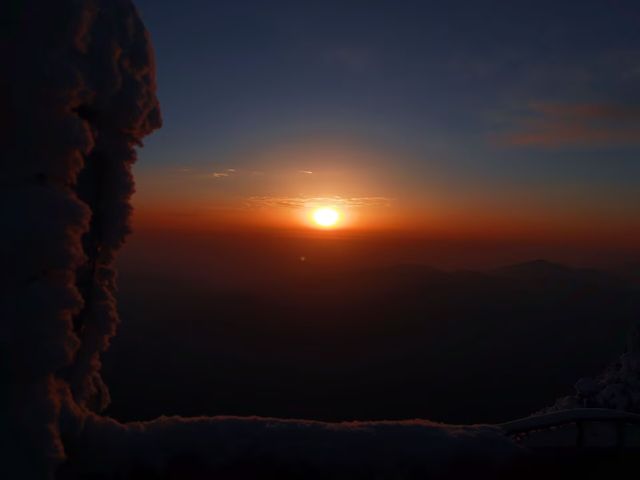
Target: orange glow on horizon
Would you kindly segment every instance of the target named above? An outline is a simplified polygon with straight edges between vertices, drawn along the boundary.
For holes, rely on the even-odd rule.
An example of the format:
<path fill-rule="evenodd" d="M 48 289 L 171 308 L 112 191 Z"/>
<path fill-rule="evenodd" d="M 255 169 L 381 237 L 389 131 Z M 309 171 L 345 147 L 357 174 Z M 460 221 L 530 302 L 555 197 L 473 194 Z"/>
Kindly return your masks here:
<path fill-rule="evenodd" d="M 547 244 L 593 246 L 600 248 L 613 247 L 637 251 L 640 235 L 640 226 L 637 222 L 630 225 L 626 217 L 608 219 L 607 223 L 600 218 L 572 215 L 562 212 L 544 215 L 534 211 L 513 215 L 497 211 L 488 212 L 477 209 L 466 212 L 453 209 L 446 209 L 429 211 L 405 205 L 392 208 L 377 206 L 367 207 L 337 207 L 329 203 L 294 207 L 266 206 L 254 208 L 244 208 L 233 205 L 211 209 L 192 203 L 185 202 L 178 204 L 143 204 L 134 210 L 134 228 L 181 230 L 187 232 L 209 231 L 238 232 L 276 231 L 310 235 L 333 232 L 341 236 L 356 235 L 381 236 L 388 235 L 405 238 L 419 238 L 511 243 L 535 242 Z M 340 216 L 335 226 L 324 227 L 314 220 L 314 212 L 324 208 L 334 208 Z"/>

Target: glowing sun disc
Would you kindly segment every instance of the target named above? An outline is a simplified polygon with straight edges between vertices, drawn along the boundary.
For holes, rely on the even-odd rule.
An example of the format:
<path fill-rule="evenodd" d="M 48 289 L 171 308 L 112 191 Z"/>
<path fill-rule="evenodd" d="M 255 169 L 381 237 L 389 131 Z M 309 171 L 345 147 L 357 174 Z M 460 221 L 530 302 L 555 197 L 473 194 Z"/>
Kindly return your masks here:
<path fill-rule="evenodd" d="M 320 226 L 325 227 L 332 227 L 336 225 L 339 219 L 340 215 L 336 209 L 330 208 L 319 208 L 313 212 L 313 218 L 314 222 Z"/>

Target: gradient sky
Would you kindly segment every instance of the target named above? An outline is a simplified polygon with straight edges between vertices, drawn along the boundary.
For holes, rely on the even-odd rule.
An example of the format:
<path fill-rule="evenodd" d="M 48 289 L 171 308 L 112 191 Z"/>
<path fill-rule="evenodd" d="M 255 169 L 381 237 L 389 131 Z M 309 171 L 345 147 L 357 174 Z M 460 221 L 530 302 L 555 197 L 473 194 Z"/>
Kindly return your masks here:
<path fill-rule="evenodd" d="M 623 245 L 640 240 L 640 6 L 637 1 L 280 1 L 138 0 L 137 4 L 154 41 L 158 65 L 159 92 L 165 126 L 148 140 L 136 169 L 138 218 L 198 225 L 223 225 L 245 221 L 275 226 L 300 225 L 300 206 L 328 197 L 348 211 L 352 228 L 392 228 L 421 231 L 503 236 L 572 236 Z"/>

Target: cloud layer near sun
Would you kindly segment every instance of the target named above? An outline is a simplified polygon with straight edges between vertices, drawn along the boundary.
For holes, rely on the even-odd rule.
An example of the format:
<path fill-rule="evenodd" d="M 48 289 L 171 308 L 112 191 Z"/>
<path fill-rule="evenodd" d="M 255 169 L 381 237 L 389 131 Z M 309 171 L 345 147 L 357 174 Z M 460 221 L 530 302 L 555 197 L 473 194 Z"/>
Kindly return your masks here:
<path fill-rule="evenodd" d="M 316 208 L 329 206 L 345 208 L 388 207 L 393 199 L 385 197 L 343 197 L 339 196 L 317 197 L 306 197 L 302 196 L 298 197 L 258 196 L 247 198 L 246 205 L 250 207 L 278 207 L 298 209 L 303 208 Z"/>

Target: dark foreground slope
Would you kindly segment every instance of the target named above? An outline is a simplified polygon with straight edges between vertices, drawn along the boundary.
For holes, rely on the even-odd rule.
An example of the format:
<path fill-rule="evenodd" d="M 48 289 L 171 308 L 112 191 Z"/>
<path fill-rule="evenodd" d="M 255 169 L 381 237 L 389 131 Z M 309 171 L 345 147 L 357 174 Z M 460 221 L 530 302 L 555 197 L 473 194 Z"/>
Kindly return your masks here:
<path fill-rule="evenodd" d="M 361 269 L 329 268 L 300 264 L 290 271 L 273 268 L 271 282 L 255 286 L 248 283 L 226 287 L 208 279 L 205 272 L 196 280 L 187 273 L 157 266 L 148 272 L 123 265 L 120 286 L 122 324 L 104 361 L 104 371 L 113 395 L 109 414 L 123 420 L 150 419 L 162 414 L 201 415 L 255 415 L 329 420 L 426 418 L 449 423 L 500 422 L 527 415 L 572 392 L 577 379 L 599 373 L 624 350 L 628 331 L 640 312 L 640 291 L 632 277 L 541 262 L 533 262 L 496 270 L 447 272 L 414 265 Z M 214 279 L 219 271 L 205 258 L 201 265 Z"/>

